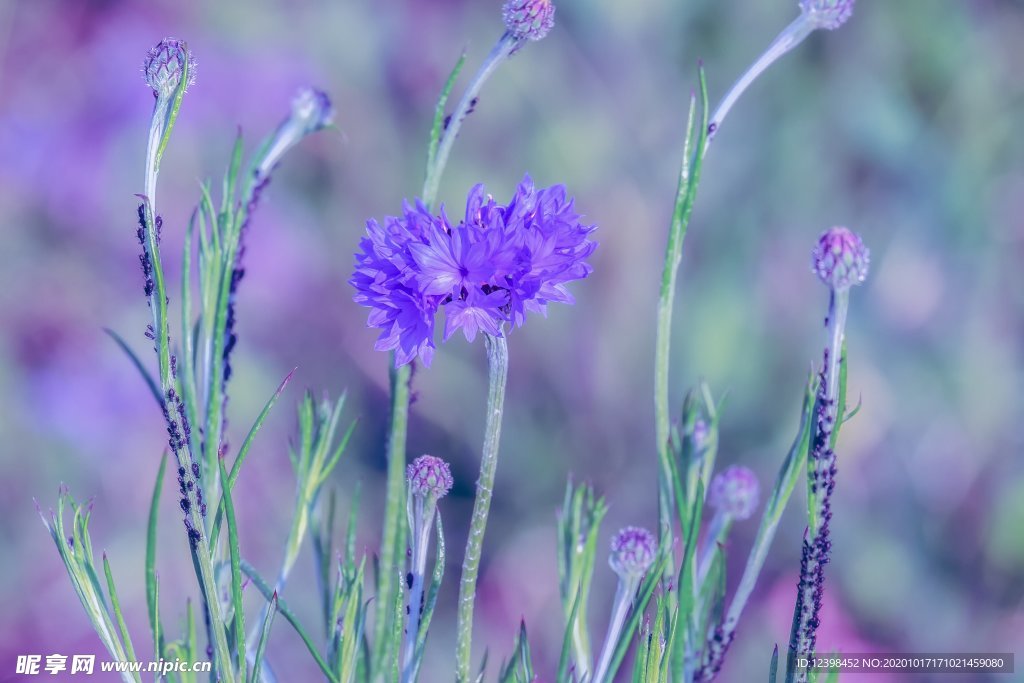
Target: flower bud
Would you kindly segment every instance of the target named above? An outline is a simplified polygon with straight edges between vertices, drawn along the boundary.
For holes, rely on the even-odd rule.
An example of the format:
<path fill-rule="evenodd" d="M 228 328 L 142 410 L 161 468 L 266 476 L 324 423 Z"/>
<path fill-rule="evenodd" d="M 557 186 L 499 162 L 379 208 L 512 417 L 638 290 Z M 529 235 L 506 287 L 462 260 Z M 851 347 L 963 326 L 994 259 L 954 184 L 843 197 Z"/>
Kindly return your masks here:
<path fill-rule="evenodd" d="M 758 506 L 760 487 L 755 474 L 748 467 L 733 465 L 713 478 L 708 494 L 710 505 L 737 520 L 743 520 L 749 518 Z"/>
<path fill-rule="evenodd" d="M 804 15 L 814 24 L 815 28 L 821 28 L 834 31 L 847 21 L 852 15 L 855 0 L 800 0 L 800 8 Z"/>
<path fill-rule="evenodd" d="M 503 6 L 503 19 L 509 33 L 516 39 L 537 41 L 545 37 L 554 25 L 554 19 L 555 7 L 550 0 L 507 0 Z"/>
<path fill-rule="evenodd" d="M 436 499 L 442 498 L 452 489 L 453 481 L 449 466 L 444 460 L 430 455 L 422 455 L 407 466 L 407 476 L 411 496 L 432 496 Z"/>
<path fill-rule="evenodd" d="M 179 87 L 183 74 L 187 74 L 186 88 L 194 83 L 195 61 L 185 42 L 172 38 L 165 38 L 148 52 L 143 67 L 143 71 L 146 82 L 154 91 L 158 97 L 170 97 Z"/>
<path fill-rule="evenodd" d="M 870 252 L 857 234 L 844 227 L 833 227 L 823 233 L 812 253 L 812 269 L 824 283 L 834 290 L 840 291 L 849 289 L 852 285 L 859 284 L 865 280 L 869 270 Z"/>
<path fill-rule="evenodd" d="M 298 92 L 292 102 L 292 119 L 304 134 L 309 134 L 318 131 L 331 124 L 334 112 L 330 99 L 323 91 L 310 87 L 305 87 Z"/>
<path fill-rule="evenodd" d="M 611 552 L 609 563 L 612 569 L 622 578 L 639 578 L 649 569 L 654 560 L 657 549 L 657 542 L 652 532 L 640 527 L 625 527 L 614 536 L 611 543 Z"/>

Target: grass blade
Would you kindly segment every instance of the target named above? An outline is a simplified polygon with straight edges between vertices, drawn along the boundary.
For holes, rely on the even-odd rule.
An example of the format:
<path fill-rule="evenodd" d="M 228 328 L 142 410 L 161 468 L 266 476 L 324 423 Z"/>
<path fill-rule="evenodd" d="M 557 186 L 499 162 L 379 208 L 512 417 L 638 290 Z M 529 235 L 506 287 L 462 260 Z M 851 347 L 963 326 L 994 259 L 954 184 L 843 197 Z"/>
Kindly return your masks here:
<path fill-rule="evenodd" d="M 153 376 L 123 338 L 117 333 L 109 328 L 103 328 L 104 332 L 117 344 L 128 357 L 134 367 L 138 370 L 161 410 L 163 409 L 164 402 L 162 394 Z"/>
<path fill-rule="evenodd" d="M 326 663 L 316 647 L 313 641 L 282 598 L 278 597 L 277 602 L 277 610 L 289 623 L 299 636 L 323 673 L 333 683 L 340 683 L 338 678 Z M 273 600 L 275 593 L 267 583 L 251 565 L 242 559 L 241 564 L 241 571 L 249 577 L 253 584 L 264 596 L 268 601 Z"/>
<path fill-rule="evenodd" d="M 167 459 L 166 451 L 162 456 L 151 500 L 148 521 L 145 566 L 145 576 L 148 614 L 151 628 L 153 635 L 154 649 L 158 659 L 163 656 L 163 636 L 159 618 L 158 589 L 155 568 L 155 562 L 159 505 Z"/>
<path fill-rule="evenodd" d="M 238 679 L 243 682 L 246 678 L 246 643 L 244 623 L 244 614 L 241 585 L 240 553 L 236 519 L 230 488 L 226 486 L 223 491 L 224 508 L 226 513 L 231 574 L 231 596 L 234 615 L 235 639 L 236 643 L 238 667 Z M 226 482 L 226 473 L 223 458 L 218 458 L 221 480 Z"/>
<path fill-rule="evenodd" d="M 132 642 L 123 616 L 109 562 L 105 551 L 102 555 L 104 571 L 109 597 L 122 638 L 127 658 L 130 661 L 136 661 L 136 658 Z"/>
<path fill-rule="evenodd" d="M 254 657 L 253 666 L 248 683 L 258 683 L 260 680 L 260 675 L 267 642 L 268 642 L 274 618 L 276 615 L 278 607 L 278 597 L 276 591 L 270 600 L 268 609 L 262 625 L 260 635 Z"/>

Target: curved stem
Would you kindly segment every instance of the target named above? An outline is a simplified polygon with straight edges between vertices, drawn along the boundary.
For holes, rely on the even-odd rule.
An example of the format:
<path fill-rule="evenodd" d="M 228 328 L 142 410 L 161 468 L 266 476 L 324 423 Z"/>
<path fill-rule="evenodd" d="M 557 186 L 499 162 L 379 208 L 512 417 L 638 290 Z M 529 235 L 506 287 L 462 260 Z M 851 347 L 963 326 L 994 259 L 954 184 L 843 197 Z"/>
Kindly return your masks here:
<path fill-rule="evenodd" d="M 496 470 L 508 369 L 508 351 L 505 337 L 485 336 L 489 366 L 489 386 L 486 423 L 480 473 L 463 563 L 459 594 L 456 659 L 456 680 L 462 683 L 470 680 L 471 644 L 475 595 L 483 542 L 492 495 Z"/>
<path fill-rule="evenodd" d="M 708 130 L 709 136 L 713 136 L 717 131 L 728 113 L 744 92 L 771 64 L 798 45 L 815 29 L 814 25 L 805 14 L 801 15 L 779 34 L 766 50 L 735 83 L 716 109 L 710 120 Z"/>
<path fill-rule="evenodd" d="M 482 87 L 502 61 L 509 57 L 520 42 L 506 32 L 496 43 L 467 88 L 455 109 L 441 138 L 433 164 L 428 168 L 423 190 L 422 199 L 429 208 L 436 199 L 441 176 L 462 123 L 473 107 Z"/>

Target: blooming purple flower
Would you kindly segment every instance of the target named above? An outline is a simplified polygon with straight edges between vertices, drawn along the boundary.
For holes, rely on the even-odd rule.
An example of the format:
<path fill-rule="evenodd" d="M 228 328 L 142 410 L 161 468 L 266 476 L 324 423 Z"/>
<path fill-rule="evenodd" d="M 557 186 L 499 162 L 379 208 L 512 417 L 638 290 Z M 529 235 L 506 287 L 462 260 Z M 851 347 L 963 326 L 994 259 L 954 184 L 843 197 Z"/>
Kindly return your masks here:
<path fill-rule="evenodd" d="M 586 260 L 598 245 L 588 238 L 595 227 L 582 224 L 562 185 L 537 189 L 527 175 L 507 205 L 498 204 L 479 184 L 469 192 L 464 219 L 454 226 L 442 209 L 440 216 L 432 215 L 421 202 L 403 207 L 403 216 L 369 221 L 350 282 L 356 290 L 354 301 L 371 309 L 367 325 L 381 329 L 376 349 L 396 351 L 396 363 L 404 365 L 418 356 L 428 367 L 433 356 L 436 313 L 445 308 L 444 341 L 460 329 L 469 342 L 480 332 L 501 337 L 505 325 L 522 326 L 528 311 L 545 314 L 548 302 L 573 303 L 565 284 L 588 276 L 592 269 Z"/>
<path fill-rule="evenodd" d="M 855 0 L 800 0 L 800 7 L 803 14 L 811 20 L 816 28 L 821 28 L 829 30 L 836 30 L 852 16 Z"/>
<path fill-rule="evenodd" d="M 440 458 L 430 455 L 421 455 L 407 466 L 407 478 L 412 496 L 423 496 L 432 495 L 436 499 L 443 498 L 452 488 L 453 480 L 448 463 Z"/>
<path fill-rule="evenodd" d="M 845 290 L 864 281 L 868 273 L 870 261 L 870 252 L 857 234 L 844 227 L 832 227 L 822 234 L 812 253 L 812 269 L 825 284 L 835 290 Z"/>
<path fill-rule="evenodd" d="M 613 570 L 623 578 L 639 578 L 646 572 L 654 561 L 657 550 L 657 541 L 651 532 L 644 528 L 631 526 L 621 529 L 613 538 L 611 544 L 611 553 L 609 562 Z"/>
<path fill-rule="evenodd" d="M 749 518 L 755 510 L 759 501 L 760 486 L 755 474 L 748 467 L 733 465 L 713 478 L 708 494 L 710 506 L 724 512 L 734 519 L 741 520 Z"/>
<path fill-rule="evenodd" d="M 503 18 L 507 29 L 516 39 L 537 41 L 545 37 L 554 25 L 554 18 L 555 8 L 550 0 L 507 0 L 503 6 Z"/>

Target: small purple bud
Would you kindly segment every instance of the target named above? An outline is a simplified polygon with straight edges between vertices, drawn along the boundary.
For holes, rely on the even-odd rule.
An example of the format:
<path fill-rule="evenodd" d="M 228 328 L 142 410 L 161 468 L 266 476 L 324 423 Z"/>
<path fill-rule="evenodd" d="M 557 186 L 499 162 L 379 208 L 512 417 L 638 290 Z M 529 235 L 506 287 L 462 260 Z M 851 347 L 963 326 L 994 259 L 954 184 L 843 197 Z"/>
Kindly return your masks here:
<path fill-rule="evenodd" d="M 827 285 L 837 291 L 843 291 L 866 280 L 870 262 L 870 252 L 857 234 L 844 227 L 834 227 L 825 231 L 820 237 L 812 253 L 812 270 Z"/>
<path fill-rule="evenodd" d="M 804 15 L 814 24 L 815 28 L 821 28 L 829 30 L 835 30 L 845 23 L 852 15 L 855 0 L 800 0 L 800 8 Z"/>
<path fill-rule="evenodd" d="M 654 560 L 657 549 L 657 542 L 653 534 L 644 528 L 631 526 L 622 529 L 612 538 L 609 562 L 612 569 L 622 578 L 639 578 L 649 569 Z"/>
<path fill-rule="evenodd" d="M 545 37 L 554 25 L 555 8 L 550 0 L 506 0 L 503 6 L 503 20 L 508 31 L 515 39 L 538 41 Z"/>
<path fill-rule="evenodd" d="M 292 101 L 292 120 L 298 124 L 304 134 L 315 132 L 331 124 L 334 114 L 333 106 L 328 96 L 321 90 L 310 87 L 305 87 L 298 92 Z"/>
<path fill-rule="evenodd" d="M 713 478 L 709 491 L 709 502 L 711 506 L 726 513 L 736 520 L 743 520 L 749 518 L 757 507 L 759 500 L 760 486 L 755 474 L 748 467 L 733 465 Z"/>
<path fill-rule="evenodd" d="M 187 72 L 186 89 L 193 84 L 195 76 L 195 61 L 185 42 L 172 38 L 165 38 L 148 52 L 143 67 L 144 77 L 147 83 L 159 97 L 170 97 L 180 85 L 183 73 Z"/>
<path fill-rule="evenodd" d="M 432 496 L 436 499 L 442 498 L 452 489 L 453 481 L 449 466 L 444 460 L 430 455 L 422 455 L 407 466 L 407 478 L 409 483 L 411 495 L 416 496 Z"/>

